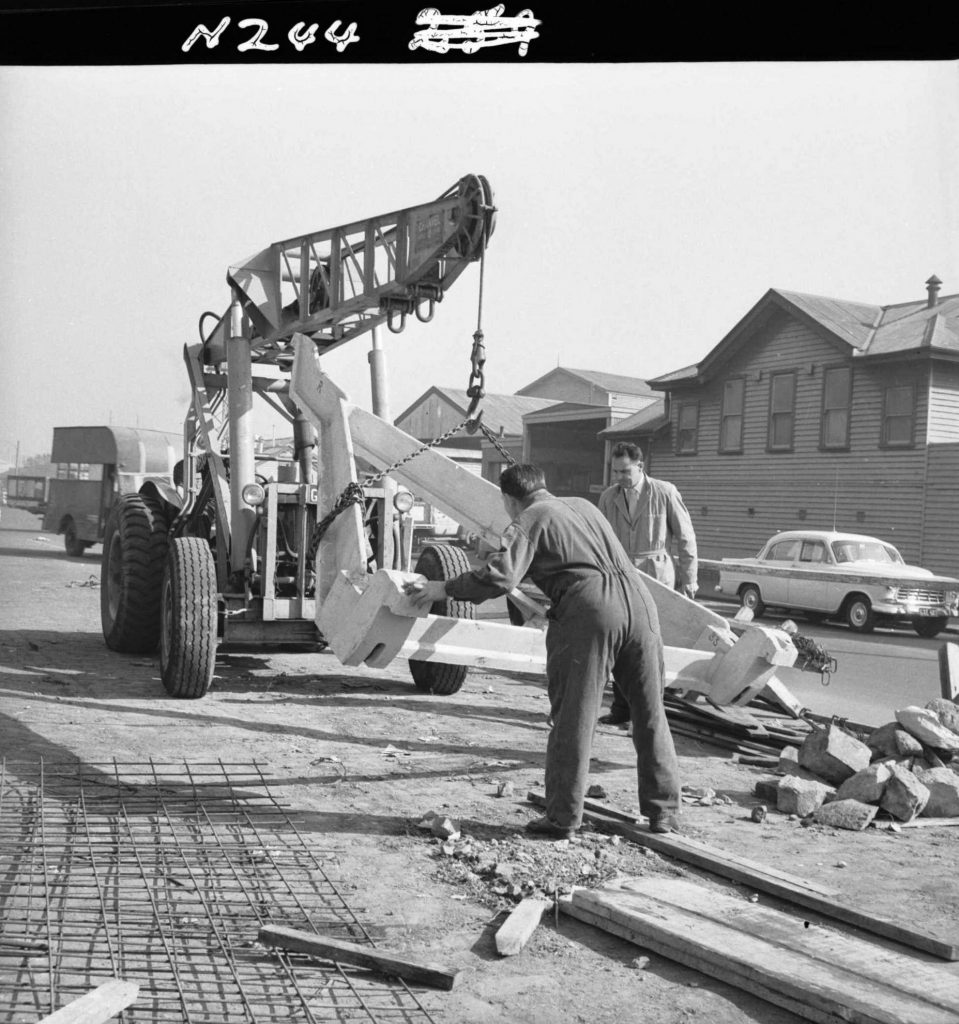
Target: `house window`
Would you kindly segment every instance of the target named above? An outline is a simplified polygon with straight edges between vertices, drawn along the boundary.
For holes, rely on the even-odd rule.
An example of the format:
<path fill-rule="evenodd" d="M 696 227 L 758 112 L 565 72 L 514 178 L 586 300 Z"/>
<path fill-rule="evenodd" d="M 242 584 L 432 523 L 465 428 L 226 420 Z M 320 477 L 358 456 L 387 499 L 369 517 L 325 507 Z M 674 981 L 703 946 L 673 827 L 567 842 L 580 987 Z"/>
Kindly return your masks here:
<path fill-rule="evenodd" d="M 693 454 L 697 453 L 698 435 L 698 403 L 692 402 L 688 402 L 680 404 L 678 416 L 678 434 L 677 453 L 682 454 Z"/>
<path fill-rule="evenodd" d="M 793 447 L 793 435 L 795 408 L 795 395 L 796 375 L 794 371 L 771 374 L 770 393 L 770 407 L 768 433 L 768 450 L 773 451 L 790 451 Z"/>
<path fill-rule="evenodd" d="M 723 392 L 720 431 L 720 452 L 729 453 L 742 452 L 743 444 L 743 421 L 745 378 L 735 378 L 725 382 Z"/>
<path fill-rule="evenodd" d="M 820 443 L 823 448 L 847 448 L 849 443 L 849 430 L 851 403 L 852 372 L 850 367 L 831 367 L 824 371 Z"/>
<path fill-rule="evenodd" d="M 912 384 L 886 387 L 884 394 L 882 444 L 889 446 L 908 446 L 913 444 L 915 409 L 915 389 Z"/>

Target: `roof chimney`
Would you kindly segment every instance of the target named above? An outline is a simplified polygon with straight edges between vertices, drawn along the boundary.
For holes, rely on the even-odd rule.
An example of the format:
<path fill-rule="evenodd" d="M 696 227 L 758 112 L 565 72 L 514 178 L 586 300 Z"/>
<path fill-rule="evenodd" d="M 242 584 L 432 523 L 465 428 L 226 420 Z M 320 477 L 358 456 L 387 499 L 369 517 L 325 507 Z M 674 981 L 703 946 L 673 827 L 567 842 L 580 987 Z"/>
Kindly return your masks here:
<path fill-rule="evenodd" d="M 939 291 L 942 283 L 934 274 L 926 282 L 928 298 L 927 299 L 927 308 L 932 308 L 937 304 Z"/>

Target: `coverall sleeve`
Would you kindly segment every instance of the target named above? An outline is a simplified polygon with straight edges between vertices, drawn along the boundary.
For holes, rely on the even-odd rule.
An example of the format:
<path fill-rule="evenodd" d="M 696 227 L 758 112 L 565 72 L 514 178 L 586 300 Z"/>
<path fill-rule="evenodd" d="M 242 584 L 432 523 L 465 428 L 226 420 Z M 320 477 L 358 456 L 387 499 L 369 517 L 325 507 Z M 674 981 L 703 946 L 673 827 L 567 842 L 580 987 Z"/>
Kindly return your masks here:
<path fill-rule="evenodd" d="M 698 557 L 696 537 L 690 516 L 678 489 L 672 487 L 670 491 L 667 509 L 667 521 L 670 532 L 677 539 L 679 564 L 680 586 L 698 587 Z"/>
<path fill-rule="evenodd" d="M 503 546 L 489 558 L 485 567 L 461 575 L 446 582 L 446 593 L 455 599 L 479 603 L 507 594 L 518 585 L 527 574 L 535 553 L 535 548 L 527 534 L 513 522 L 502 535 Z"/>

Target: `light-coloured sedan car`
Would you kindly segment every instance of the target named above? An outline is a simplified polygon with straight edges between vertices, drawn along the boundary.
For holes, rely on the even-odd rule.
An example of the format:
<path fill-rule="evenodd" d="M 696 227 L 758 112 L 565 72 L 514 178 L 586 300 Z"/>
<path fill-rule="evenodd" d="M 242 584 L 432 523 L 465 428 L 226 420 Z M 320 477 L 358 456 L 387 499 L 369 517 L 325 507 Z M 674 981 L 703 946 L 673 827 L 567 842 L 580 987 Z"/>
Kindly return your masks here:
<path fill-rule="evenodd" d="M 805 530 L 780 533 L 769 539 L 756 558 L 722 559 L 719 564 L 720 579 L 716 591 L 738 599 L 758 616 L 768 607 L 800 611 L 813 620 L 836 618 L 844 620 L 853 631 L 867 632 L 880 622 L 910 623 L 921 637 L 934 637 L 947 626 L 949 617 L 959 614 L 959 580 L 937 576 L 925 569 L 906 564 L 896 547 L 870 536 L 828 531 Z"/>

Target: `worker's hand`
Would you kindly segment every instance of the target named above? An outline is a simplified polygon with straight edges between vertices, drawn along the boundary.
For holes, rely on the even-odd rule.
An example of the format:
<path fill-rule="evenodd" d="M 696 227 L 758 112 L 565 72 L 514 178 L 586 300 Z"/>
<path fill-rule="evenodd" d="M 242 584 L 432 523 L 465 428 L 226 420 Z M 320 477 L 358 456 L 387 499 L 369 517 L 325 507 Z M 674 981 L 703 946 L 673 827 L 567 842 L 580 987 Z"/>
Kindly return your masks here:
<path fill-rule="evenodd" d="M 696 585 L 691 584 L 689 585 L 684 585 L 682 589 L 683 594 L 687 597 L 691 599 L 695 599 L 698 589 Z"/>
<path fill-rule="evenodd" d="M 444 600 L 447 596 L 444 581 L 427 581 L 412 581 L 404 584 L 404 591 L 417 607 L 429 606 L 438 601 Z"/>

